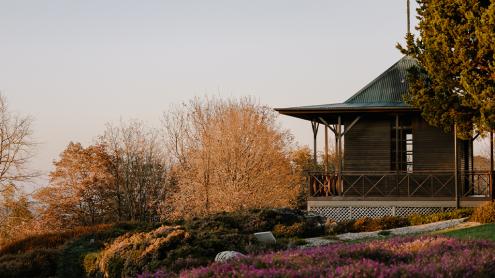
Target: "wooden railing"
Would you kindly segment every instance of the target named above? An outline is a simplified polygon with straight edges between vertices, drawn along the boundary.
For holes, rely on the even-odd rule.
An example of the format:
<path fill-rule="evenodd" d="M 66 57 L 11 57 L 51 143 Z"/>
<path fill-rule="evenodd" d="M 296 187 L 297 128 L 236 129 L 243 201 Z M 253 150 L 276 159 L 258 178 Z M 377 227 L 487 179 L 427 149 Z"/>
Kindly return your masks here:
<path fill-rule="evenodd" d="M 310 197 L 330 197 L 339 196 L 360 197 L 364 198 L 369 197 L 456 197 L 455 182 L 455 176 L 453 172 L 437 171 L 426 171 L 424 172 L 405 173 L 389 172 L 344 172 L 340 175 L 335 173 L 315 172 L 307 172 L 307 179 Z M 463 197 L 491 197 L 491 192 L 492 174 L 488 171 L 476 171 L 474 172 L 462 172 L 458 174 L 458 196 Z"/>

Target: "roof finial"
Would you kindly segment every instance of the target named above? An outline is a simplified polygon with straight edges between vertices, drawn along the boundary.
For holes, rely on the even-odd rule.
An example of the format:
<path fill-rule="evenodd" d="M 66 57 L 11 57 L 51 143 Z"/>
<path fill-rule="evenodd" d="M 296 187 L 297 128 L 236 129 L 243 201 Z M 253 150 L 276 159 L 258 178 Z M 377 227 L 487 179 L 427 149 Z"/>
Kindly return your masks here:
<path fill-rule="evenodd" d="M 410 33 L 410 0 L 407 0 L 407 35 L 411 34 Z"/>

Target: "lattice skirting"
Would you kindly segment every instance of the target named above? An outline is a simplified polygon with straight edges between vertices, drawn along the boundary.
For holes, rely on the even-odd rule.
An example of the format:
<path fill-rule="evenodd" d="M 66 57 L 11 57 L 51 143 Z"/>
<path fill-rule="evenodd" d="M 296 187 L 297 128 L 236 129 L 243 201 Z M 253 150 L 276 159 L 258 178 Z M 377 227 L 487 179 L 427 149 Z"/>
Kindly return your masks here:
<path fill-rule="evenodd" d="M 403 217 L 415 214 L 419 214 L 424 215 L 446 211 L 451 211 L 455 209 L 450 207 L 445 208 L 437 207 L 367 207 L 342 207 L 316 206 L 314 207 L 309 207 L 309 211 L 331 219 L 337 222 L 365 217 L 376 218 L 386 216 L 403 216 Z"/>

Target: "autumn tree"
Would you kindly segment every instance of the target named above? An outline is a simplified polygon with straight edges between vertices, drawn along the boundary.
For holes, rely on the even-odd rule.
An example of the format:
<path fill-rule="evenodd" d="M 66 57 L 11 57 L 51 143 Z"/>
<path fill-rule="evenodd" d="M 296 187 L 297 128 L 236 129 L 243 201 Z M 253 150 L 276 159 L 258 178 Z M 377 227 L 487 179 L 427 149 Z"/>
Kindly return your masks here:
<path fill-rule="evenodd" d="M 303 147 L 294 149 L 291 154 L 290 157 L 294 175 L 296 180 L 296 186 L 298 187 L 298 191 L 297 196 L 295 200 L 295 207 L 302 209 L 306 209 L 307 207 L 308 188 L 306 180 L 306 171 L 314 169 L 314 163 L 312 155 L 312 152 L 309 147 L 305 146 Z"/>
<path fill-rule="evenodd" d="M 411 70 L 410 79 L 409 102 L 421 109 L 424 117 L 432 124 L 448 129 L 456 122 L 460 136 L 470 137 L 473 130 L 481 132 L 495 128 L 495 1 L 418 0 L 419 37 L 415 39 L 410 33 L 407 37 L 407 48 L 399 47 L 403 52 L 416 58 L 420 66 Z"/>
<path fill-rule="evenodd" d="M 30 233 L 34 218 L 28 196 L 15 186 L 12 184 L 7 184 L 4 189 L 0 194 L 0 247 L 6 243 Z"/>
<path fill-rule="evenodd" d="M 18 115 L 9 110 L 5 97 L 0 94 L 0 190 L 7 186 L 15 184 L 19 182 L 24 182 L 29 180 L 37 174 L 28 170 L 27 164 L 32 156 L 34 144 L 31 138 L 32 134 L 31 125 L 31 118 Z"/>
<path fill-rule="evenodd" d="M 164 127 L 168 149 L 175 159 L 172 171 L 177 180 L 177 189 L 173 197 L 174 215 L 178 217 L 207 214 L 222 211 L 231 211 L 248 208 L 289 206 L 297 193 L 296 179 L 291 165 L 290 152 L 292 137 L 288 132 L 279 128 L 276 123 L 276 114 L 268 107 L 259 105 L 249 98 L 237 100 L 222 100 L 214 98 L 195 99 L 170 110 L 164 116 Z"/>
<path fill-rule="evenodd" d="M 96 145 L 85 148 L 79 143 L 70 143 L 60 156 L 59 160 L 54 162 L 55 170 L 50 173 L 50 181 L 48 186 L 37 191 L 34 198 L 42 204 L 40 214 L 40 218 L 46 225 L 55 229 L 63 227 L 64 228 L 83 225 L 91 225 L 114 221 L 115 203 L 114 198 L 115 194 L 114 183 L 114 177 L 110 171 L 111 159 L 102 145 Z"/>
<path fill-rule="evenodd" d="M 143 122 L 134 120 L 127 122 L 122 121 L 117 125 L 108 124 L 106 130 L 99 140 L 100 144 L 104 145 L 106 151 L 111 158 L 110 169 L 115 181 L 115 188 L 116 214 L 119 220 L 129 220 L 150 221 L 157 218 L 159 213 L 161 202 L 165 202 L 165 196 L 167 192 L 167 159 L 161 139 L 157 130 L 146 127 Z"/>

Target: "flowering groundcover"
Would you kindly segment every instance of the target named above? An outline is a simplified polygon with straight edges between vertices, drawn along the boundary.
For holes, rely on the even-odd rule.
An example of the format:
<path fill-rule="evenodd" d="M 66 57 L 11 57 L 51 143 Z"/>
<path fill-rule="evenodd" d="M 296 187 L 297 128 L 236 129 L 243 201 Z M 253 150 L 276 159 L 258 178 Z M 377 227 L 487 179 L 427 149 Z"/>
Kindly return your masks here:
<path fill-rule="evenodd" d="M 297 249 L 241 258 L 225 263 L 214 263 L 206 267 L 198 268 L 182 272 L 180 277 L 305 277 L 493 277 L 495 273 L 495 243 L 490 241 L 456 239 L 443 236 L 425 236 L 421 237 L 405 237 L 359 243 L 342 243 L 307 249 Z M 161 277 L 159 273 L 143 275 L 143 277 Z"/>

